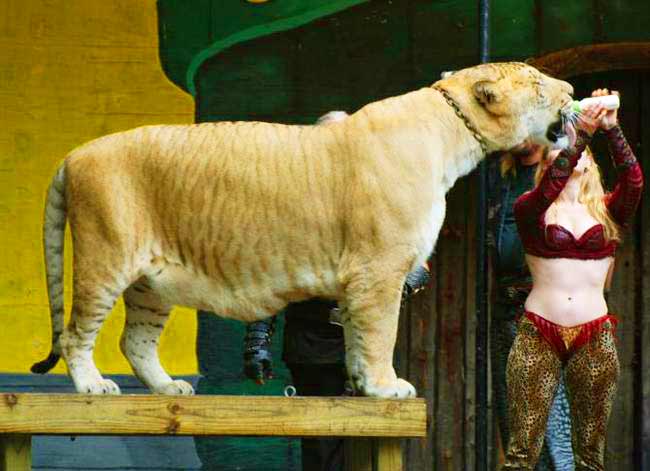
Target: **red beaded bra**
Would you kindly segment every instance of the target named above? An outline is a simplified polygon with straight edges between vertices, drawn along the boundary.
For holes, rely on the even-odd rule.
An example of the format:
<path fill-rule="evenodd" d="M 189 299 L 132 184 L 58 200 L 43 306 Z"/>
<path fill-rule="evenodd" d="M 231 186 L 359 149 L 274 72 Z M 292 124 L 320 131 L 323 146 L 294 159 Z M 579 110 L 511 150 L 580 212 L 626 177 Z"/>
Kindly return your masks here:
<path fill-rule="evenodd" d="M 605 239 L 603 224 L 595 224 L 578 237 L 561 225 L 544 223 L 546 211 L 562 191 L 590 138 L 587 134 L 580 132 L 574 149 L 562 151 L 545 173 L 540 183 L 533 191 L 526 193 L 517 199 L 514 206 L 515 219 L 526 254 L 547 258 L 600 259 L 613 256 L 617 247 L 617 241 Z M 633 215 L 639 202 L 643 185 L 643 176 L 639 165 L 619 127 L 616 126 L 607 132 L 612 156 L 619 172 L 618 180 L 615 189 L 606 195 L 606 205 L 611 216 L 620 227 L 625 227 Z"/>
<path fill-rule="evenodd" d="M 545 245 L 547 250 L 543 250 L 538 255 L 527 250 L 531 254 L 549 258 L 553 257 L 572 258 L 593 258 L 598 259 L 614 255 L 617 245 L 616 241 L 606 241 L 604 233 L 604 228 L 602 224 L 596 224 L 585 231 L 581 236 L 577 238 L 568 230 L 561 225 L 553 224 L 547 224 L 545 227 Z"/>

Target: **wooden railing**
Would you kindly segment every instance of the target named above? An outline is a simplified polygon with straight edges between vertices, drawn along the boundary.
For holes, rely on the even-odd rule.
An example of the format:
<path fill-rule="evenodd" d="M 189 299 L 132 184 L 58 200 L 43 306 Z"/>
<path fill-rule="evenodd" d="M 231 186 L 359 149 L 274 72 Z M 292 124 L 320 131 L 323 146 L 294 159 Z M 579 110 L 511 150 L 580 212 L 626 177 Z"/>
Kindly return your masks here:
<path fill-rule="evenodd" d="M 426 437 L 426 405 L 423 399 L 401 400 L 387 400 L 370 398 L 334 397 L 329 398 L 257 396 L 168 396 L 146 395 L 95 396 L 71 394 L 4 393 L 0 395 L 0 438 L 2 445 L 2 469 L 9 471 L 31 470 L 31 436 L 36 435 L 74 435 L 241 436 L 347 437 L 346 454 L 346 469 L 356 471 L 395 471 L 403 469 L 402 462 L 401 438 Z"/>

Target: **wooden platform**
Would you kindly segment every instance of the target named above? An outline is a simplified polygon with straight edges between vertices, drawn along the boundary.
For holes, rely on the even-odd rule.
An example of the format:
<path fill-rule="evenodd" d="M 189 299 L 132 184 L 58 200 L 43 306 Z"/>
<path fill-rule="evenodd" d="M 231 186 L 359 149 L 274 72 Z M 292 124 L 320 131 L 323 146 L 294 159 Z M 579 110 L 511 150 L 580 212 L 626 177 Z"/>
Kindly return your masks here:
<path fill-rule="evenodd" d="M 31 435 L 142 435 L 177 436 L 323 436 L 350 437 L 346 455 L 348 469 L 356 471 L 394 471 L 402 469 L 401 437 L 426 437 L 426 405 L 423 399 L 401 400 L 387 400 L 371 398 L 328 398 L 245 396 L 192 396 L 188 397 L 145 395 L 95 396 L 71 394 L 57 394 L 5 393 L 0 395 L 0 434 L 2 438 L 2 465 L 4 470 L 21 471 L 31 469 Z"/>

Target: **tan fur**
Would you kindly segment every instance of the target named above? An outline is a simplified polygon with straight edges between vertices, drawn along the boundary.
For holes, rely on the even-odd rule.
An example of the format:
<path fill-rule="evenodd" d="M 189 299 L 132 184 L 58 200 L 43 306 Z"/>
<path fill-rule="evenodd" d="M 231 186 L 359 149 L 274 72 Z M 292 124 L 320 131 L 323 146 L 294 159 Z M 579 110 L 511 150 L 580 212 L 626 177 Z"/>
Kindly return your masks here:
<path fill-rule="evenodd" d="M 318 296 L 336 299 L 343 305 L 348 369 L 357 389 L 368 395 L 406 397 L 416 393 L 410 384 L 396 377 L 392 364 L 401 289 L 407 272 L 423 262 L 431 253 L 444 218 L 445 194 L 457 178 L 470 172 L 483 156 L 477 141 L 437 90 L 427 88 L 367 105 L 343 121 L 314 126 L 293 126 L 254 122 L 227 122 L 179 126 L 151 126 L 103 137 L 74 150 L 65 161 L 65 196 L 74 245 L 74 294 L 71 320 L 60 339 L 60 347 L 78 391 L 95 393 L 120 392 L 115 384 L 102 379 L 92 360 L 92 349 L 98 329 L 119 295 L 125 292 L 127 323 L 121 345 L 135 372 L 155 393 L 192 393 L 185 382 L 172 382 L 157 362 L 156 344 L 171 306 L 177 304 L 209 310 L 226 317 L 252 321 L 271 316 L 290 302 Z M 522 64 L 499 64 L 469 68 L 439 82 L 459 104 L 463 112 L 485 138 L 489 151 L 508 149 L 530 137 L 543 141 L 547 129 L 570 100 L 571 87 Z"/>

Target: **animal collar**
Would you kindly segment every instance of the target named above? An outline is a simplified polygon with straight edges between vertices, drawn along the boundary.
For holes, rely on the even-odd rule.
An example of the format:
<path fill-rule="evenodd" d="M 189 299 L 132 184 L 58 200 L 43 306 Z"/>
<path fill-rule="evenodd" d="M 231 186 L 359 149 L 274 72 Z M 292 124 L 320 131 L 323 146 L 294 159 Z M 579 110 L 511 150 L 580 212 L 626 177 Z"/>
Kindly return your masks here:
<path fill-rule="evenodd" d="M 448 104 L 454 111 L 457 116 L 462 120 L 467 128 L 479 144 L 481 148 L 484 155 L 488 154 L 487 153 L 487 146 L 484 138 L 472 124 L 467 117 L 463 114 L 455 100 L 448 94 L 448 92 L 441 87 L 436 85 L 431 87 L 440 92 Z"/>

